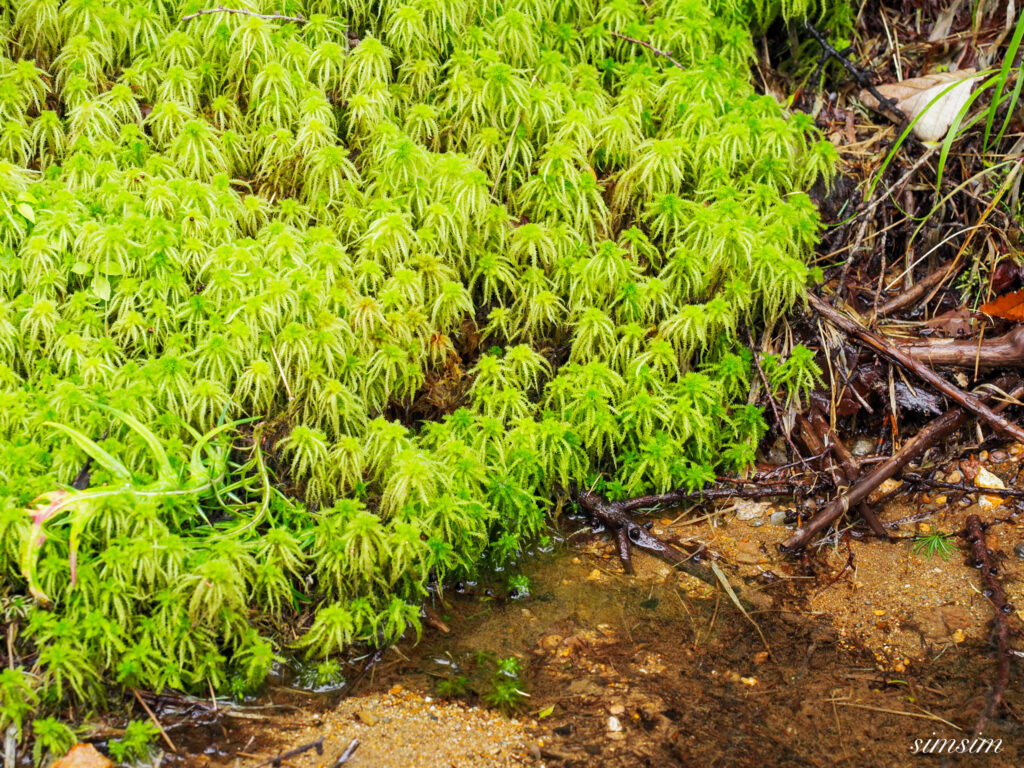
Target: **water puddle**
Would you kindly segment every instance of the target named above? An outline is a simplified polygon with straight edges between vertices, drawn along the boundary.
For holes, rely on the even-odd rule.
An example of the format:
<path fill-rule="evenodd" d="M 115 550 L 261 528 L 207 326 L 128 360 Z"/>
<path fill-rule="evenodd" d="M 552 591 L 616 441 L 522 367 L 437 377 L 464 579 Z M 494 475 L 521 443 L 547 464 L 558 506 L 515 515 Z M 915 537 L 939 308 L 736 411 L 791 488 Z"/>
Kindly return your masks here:
<path fill-rule="evenodd" d="M 968 641 L 899 675 L 882 671 L 874 654 L 840 639 L 824 616 L 810 612 L 787 580 L 761 586 L 772 607 L 743 616 L 724 592 L 675 573 L 654 559 L 638 555 L 636 576 L 623 575 L 617 561 L 579 550 L 535 556 L 524 568 L 532 586 L 530 596 L 513 600 L 482 585 L 448 591 L 422 641 L 389 650 L 348 699 L 331 691 L 311 698 L 279 685 L 266 701 L 284 709 L 252 709 L 214 718 L 183 739 L 191 753 L 187 765 L 250 765 L 324 737 L 322 756 L 314 748 L 283 763 L 298 766 L 328 766 L 355 737 L 365 745 L 346 766 L 399 765 L 704 766 L 921 765 L 921 750 L 935 748 L 930 739 L 969 739 L 994 668 L 988 647 Z M 1007 766 L 1024 764 L 1024 730 L 1013 714 L 989 725 L 986 765 Z M 495 690 L 503 681 L 524 692 L 512 721 L 502 720 L 487 703 L 503 703 Z M 1006 692 L 1010 714 L 1024 712 L 1019 685 Z M 452 732 L 469 739 L 462 753 L 449 751 Z M 983 758 L 953 754 L 940 765 Z"/>

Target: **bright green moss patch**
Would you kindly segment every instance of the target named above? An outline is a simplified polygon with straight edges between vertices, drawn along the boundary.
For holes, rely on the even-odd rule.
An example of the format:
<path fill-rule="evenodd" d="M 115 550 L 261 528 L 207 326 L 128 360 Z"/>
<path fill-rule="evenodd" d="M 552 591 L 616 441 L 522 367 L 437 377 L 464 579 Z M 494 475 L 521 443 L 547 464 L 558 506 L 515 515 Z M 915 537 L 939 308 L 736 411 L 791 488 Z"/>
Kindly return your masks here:
<path fill-rule="evenodd" d="M 304 16 L 304 24 L 223 12 L 180 19 L 204 6 L 193 2 L 9 0 L 0 19 L 0 156 L 0 601 L 25 666 L 0 678 L 0 725 L 27 730 L 28 712 L 104 702 L 108 684 L 239 693 L 255 690 L 282 653 L 326 657 L 357 641 L 385 644 L 415 629 L 428 583 L 470 572 L 484 556 L 503 563 L 543 531 L 545 512 L 571 480 L 598 482 L 612 496 L 703 485 L 718 473 L 747 467 L 765 428 L 759 410 L 746 404 L 752 367 L 739 330 L 780 317 L 802 299 L 819 218 L 804 190 L 832 173 L 834 153 L 805 115 L 788 115 L 749 83 L 754 13 L 745 3 L 413 0 L 409 3 L 234 3 L 236 8 Z M 797 355 L 771 368 L 783 398 L 807 392 L 814 362 Z M 622 35 L 668 50 L 683 69 Z M 438 420 L 405 418 L 427 403 Z M 799 15 L 803 4 L 783 2 L 779 11 Z"/>

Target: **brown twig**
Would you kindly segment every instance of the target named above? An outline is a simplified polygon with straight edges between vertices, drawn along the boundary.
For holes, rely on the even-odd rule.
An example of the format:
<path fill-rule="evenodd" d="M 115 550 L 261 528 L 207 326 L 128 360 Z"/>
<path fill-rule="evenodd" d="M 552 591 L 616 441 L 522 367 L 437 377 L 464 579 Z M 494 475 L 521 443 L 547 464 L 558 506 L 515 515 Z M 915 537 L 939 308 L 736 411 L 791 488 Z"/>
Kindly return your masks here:
<path fill-rule="evenodd" d="M 950 267 L 950 263 L 945 263 L 938 269 L 927 275 L 907 290 L 902 291 L 892 298 L 885 302 L 874 312 L 873 319 L 886 316 L 916 302 L 927 292 L 945 277 Z"/>
<path fill-rule="evenodd" d="M 618 38 L 641 46 L 647 49 L 656 55 L 665 58 L 675 66 L 681 69 L 686 69 L 683 65 L 673 57 L 672 51 L 663 50 L 656 48 L 649 43 L 612 30 L 610 34 Z"/>
<path fill-rule="evenodd" d="M 267 20 L 276 20 L 292 22 L 305 25 L 309 20 L 301 16 L 291 16 L 274 13 L 275 14 L 262 14 L 252 11 L 244 9 L 227 8 L 219 5 L 218 7 L 210 9 L 204 9 L 182 17 L 180 21 L 185 22 L 203 15 L 222 13 L 234 14 L 251 16 Z"/>
<path fill-rule="evenodd" d="M 861 471 L 853 456 L 830 427 L 821 414 L 814 410 L 808 419 L 803 419 L 814 436 L 818 438 L 818 444 L 830 450 L 839 462 L 841 469 L 834 472 L 834 483 L 836 487 L 853 485 L 861 475 Z M 871 529 L 875 535 L 883 539 L 887 539 L 888 535 L 875 514 L 866 503 L 862 502 L 857 507 L 858 512 Z"/>
<path fill-rule="evenodd" d="M 987 547 L 983 524 L 977 514 L 971 514 L 966 521 L 967 537 L 976 565 L 980 570 L 986 587 L 983 593 L 993 603 L 994 613 L 992 624 L 997 656 L 997 667 L 996 678 L 990 689 L 988 701 L 976 724 L 973 735 L 976 738 L 980 736 L 989 720 L 998 714 L 1009 679 L 1010 671 L 1010 635 L 1009 616 L 1013 608 L 1007 603 L 1006 595 L 998 576 L 998 571 L 992 560 L 991 552 Z"/>
<path fill-rule="evenodd" d="M 782 549 L 789 552 L 801 551 L 817 535 L 826 529 L 838 518 L 856 504 L 863 500 L 883 482 L 892 477 L 913 460 L 923 454 L 926 450 L 952 434 L 966 422 L 967 412 L 961 408 L 954 408 L 930 422 L 904 444 L 902 448 L 867 474 L 863 475 L 844 493 L 840 493 L 806 525 L 783 542 Z M 1024 386 L 1017 386 L 1011 394 L 1011 399 L 1024 394 Z M 1000 379 L 996 385 L 1003 389 L 1010 385 L 1006 379 Z M 1008 401 L 997 404 L 996 409 L 1001 410 L 1008 406 Z"/>
<path fill-rule="evenodd" d="M 686 553 L 654 536 L 644 527 L 630 519 L 629 510 L 651 505 L 630 506 L 637 499 L 618 502 L 612 502 L 589 490 L 571 494 L 579 506 L 591 519 L 599 523 L 616 537 L 619 557 L 626 572 L 633 573 L 632 547 L 638 547 L 660 558 L 709 584 L 718 585 L 718 580 L 712 569 L 702 563 L 700 558 L 704 550 L 703 546 L 691 553 Z"/>
<path fill-rule="evenodd" d="M 146 713 L 152 722 L 158 729 L 162 738 L 172 752 L 177 754 L 178 750 L 176 746 L 170 738 L 155 714 L 142 698 L 136 688 L 132 690 L 134 696 Z"/>
<path fill-rule="evenodd" d="M 851 336 L 862 345 L 909 371 L 955 402 L 964 410 L 984 420 L 1000 433 L 1019 442 L 1024 442 L 1024 429 L 1010 422 L 972 395 L 951 384 L 903 350 L 899 349 L 877 334 L 867 329 L 851 318 L 839 312 L 815 295 L 810 294 L 808 298 L 811 305 L 822 317 Z"/>
<path fill-rule="evenodd" d="M 299 756 L 311 750 L 315 750 L 318 755 L 322 755 L 325 737 L 321 737 L 311 742 L 302 745 L 256 764 L 251 768 L 261 768 L 268 765 L 277 768 L 286 760 Z"/>
<path fill-rule="evenodd" d="M 339 756 L 336 761 L 332 764 L 331 768 L 338 768 L 351 760 L 361 743 L 359 739 L 353 739 Z"/>

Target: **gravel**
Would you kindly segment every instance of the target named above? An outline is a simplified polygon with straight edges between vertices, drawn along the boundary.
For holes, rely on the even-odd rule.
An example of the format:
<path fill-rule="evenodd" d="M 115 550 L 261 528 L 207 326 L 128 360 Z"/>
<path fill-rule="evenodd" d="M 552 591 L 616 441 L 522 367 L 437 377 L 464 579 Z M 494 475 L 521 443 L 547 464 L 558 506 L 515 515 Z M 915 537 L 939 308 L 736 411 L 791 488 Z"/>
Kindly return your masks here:
<path fill-rule="evenodd" d="M 288 763 L 297 768 L 330 768 L 353 739 L 358 739 L 360 744 L 353 757 L 345 764 L 345 768 L 418 768 L 422 766 L 441 768 L 484 768 L 490 766 L 535 765 L 540 746 L 530 735 L 526 724 L 491 711 L 456 703 L 440 701 L 396 686 L 388 693 L 344 700 L 338 708 L 322 716 L 319 722 L 291 729 L 286 743 L 274 745 L 278 754 L 324 736 L 324 748 L 322 756 L 312 751 Z"/>

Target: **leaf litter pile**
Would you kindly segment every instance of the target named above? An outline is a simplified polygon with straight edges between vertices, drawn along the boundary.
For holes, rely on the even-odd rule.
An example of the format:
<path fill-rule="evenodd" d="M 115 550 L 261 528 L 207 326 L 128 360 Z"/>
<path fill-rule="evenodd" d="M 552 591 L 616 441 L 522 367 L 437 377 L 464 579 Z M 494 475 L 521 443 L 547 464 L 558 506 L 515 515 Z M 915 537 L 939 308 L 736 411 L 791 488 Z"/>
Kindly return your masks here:
<path fill-rule="evenodd" d="M 106 748 L 120 762 L 146 758 L 165 732 L 145 702 L 153 694 L 246 698 L 282 663 L 305 667 L 319 686 L 341 683 L 351 648 L 383 649 L 422 632 L 421 605 L 482 567 L 508 569 L 533 543 L 547 544 L 550 518 L 572 504 L 615 536 L 625 565 L 639 546 L 723 588 L 740 611 L 757 597 L 705 548 L 679 548 L 633 519 L 641 509 L 736 496 L 819 499 L 797 512 L 783 548 L 812 569 L 814 553 L 856 537 L 895 537 L 876 504 L 880 484 L 906 472 L 898 492 L 935 486 L 970 497 L 976 487 L 935 474 L 929 452 L 951 438 L 1024 441 L 1009 409 L 1023 390 L 1010 372 L 1024 353 L 1009 294 L 1020 285 L 1020 24 L 995 7 L 926 12 L 874 5 L 856 30 L 847 4 L 692 2 L 614 3 L 414 1 L 408 4 L 235 4 L 8 2 L 2 16 L 0 175 L 2 267 L 0 561 L 6 668 L 0 675 L 0 725 L 11 732 L 7 749 L 38 762 L 61 754 L 80 737 L 73 728 L 124 697 L 134 715 Z M 980 524 L 913 542 L 923 553 L 976 544 L 1013 509 L 1013 492 L 989 484 L 1000 504 Z M 980 722 L 1002 716 L 1016 617 L 999 609 L 993 632 L 999 663 Z M 880 438 L 870 461 L 846 448 L 835 428 Z M 515 708 L 521 695 L 512 678 L 497 678 L 495 703 Z"/>

